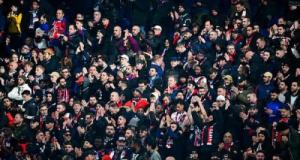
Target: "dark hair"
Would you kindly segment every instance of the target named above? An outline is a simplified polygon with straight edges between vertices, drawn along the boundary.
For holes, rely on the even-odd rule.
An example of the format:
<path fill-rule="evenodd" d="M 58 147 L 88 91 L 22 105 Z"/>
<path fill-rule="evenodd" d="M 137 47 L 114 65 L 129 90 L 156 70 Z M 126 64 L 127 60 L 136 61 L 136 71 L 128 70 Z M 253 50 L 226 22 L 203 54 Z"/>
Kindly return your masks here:
<path fill-rule="evenodd" d="M 256 154 L 260 153 L 264 153 L 262 154 L 266 155 L 264 151 L 262 150 L 258 150 L 256 153 Z"/>
<path fill-rule="evenodd" d="M 279 94 L 281 92 L 277 89 L 273 89 L 272 91 L 271 89 L 271 93 L 274 93 Z"/>
<path fill-rule="evenodd" d="M 32 0 L 32 3 L 34 3 L 34 2 L 38 4 L 39 6 L 40 4 L 41 3 L 37 0 Z"/>
<path fill-rule="evenodd" d="M 73 146 L 73 145 L 70 141 L 66 141 L 66 143 L 65 141 L 63 145 L 69 145 Z"/>
<path fill-rule="evenodd" d="M 72 23 L 72 24 L 69 25 L 69 27 L 72 26 L 77 30 L 77 29 L 76 25 Z M 79 21 L 78 19 L 77 21 Z"/>
<path fill-rule="evenodd" d="M 155 139 L 152 137 L 147 137 L 145 141 L 145 144 L 148 145 L 153 149 L 155 149 L 157 145 Z"/>
<path fill-rule="evenodd" d="M 26 90 L 22 92 L 22 95 L 31 95 L 30 91 L 28 90 Z"/>
<path fill-rule="evenodd" d="M 45 134 L 44 133 L 42 130 L 38 130 L 35 135 L 37 135 L 41 133 Z"/>
<path fill-rule="evenodd" d="M 91 118 L 94 118 L 94 114 L 91 112 L 89 112 L 84 115 L 86 116 L 88 115 L 91 116 Z"/>
<path fill-rule="evenodd" d="M 137 144 L 135 145 L 141 146 L 142 144 L 141 140 L 138 138 L 134 138 L 133 140 L 133 144 Z"/>
<path fill-rule="evenodd" d="M 64 107 L 65 109 L 66 107 L 66 106 L 64 102 L 59 102 L 57 105 L 57 106 L 60 105 Z"/>
<path fill-rule="evenodd" d="M 196 82 L 191 80 L 187 82 L 189 83 L 187 84 L 191 84 L 196 87 L 198 85 L 195 83 Z"/>
<path fill-rule="evenodd" d="M 240 5 L 244 6 L 244 3 L 242 1 L 238 1 L 235 5 Z"/>
<path fill-rule="evenodd" d="M 15 117 L 17 115 L 18 115 L 23 119 L 24 119 L 24 115 L 21 113 L 16 113 Z"/>
<path fill-rule="evenodd" d="M 260 39 L 261 41 L 265 41 L 266 43 L 266 39 L 262 36 L 257 39 Z M 248 26 L 247 25 L 247 27 L 248 27 Z"/>
<path fill-rule="evenodd" d="M 115 126 L 113 125 L 114 124 L 108 123 L 105 128 L 107 128 L 109 126 L 113 127 L 115 130 Z"/>
<path fill-rule="evenodd" d="M 178 100 L 174 103 L 177 105 L 177 104 L 184 105 L 185 105 L 184 100 Z"/>
<path fill-rule="evenodd" d="M 147 84 L 148 83 L 146 79 L 142 79 L 142 78 L 138 80 L 139 85 L 141 83 Z M 157 68 L 154 67 L 150 67 L 155 69 Z"/>
<path fill-rule="evenodd" d="M 56 11 L 61 10 L 63 14 L 65 13 L 63 9 L 61 8 L 57 8 Z"/>
<path fill-rule="evenodd" d="M 250 25 L 247 26 L 247 28 L 250 27 L 253 29 L 254 29 L 254 26 L 250 24 Z"/>
<path fill-rule="evenodd" d="M 85 22 L 82 20 L 77 20 L 76 18 L 75 22 L 80 22 L 82 24 Z"/>
<path fill-rule="evenodd" d="M 81 106 L 81 102 L 78 100 L 74 100 L 73 102 L 73 106 L 75 104 L 80 104 Z"/>
<path fill-rule="evenodd" d="M 281 27 L 285 29 L 285 26 L 282 24 L 278 24 L 277 27 Z"/>
<path fill-rule="evenodd" d="M 42 103 L 39 107 L 41 108 L 45 106 L 48 108 L 48 105 L 46 103 Z"/>

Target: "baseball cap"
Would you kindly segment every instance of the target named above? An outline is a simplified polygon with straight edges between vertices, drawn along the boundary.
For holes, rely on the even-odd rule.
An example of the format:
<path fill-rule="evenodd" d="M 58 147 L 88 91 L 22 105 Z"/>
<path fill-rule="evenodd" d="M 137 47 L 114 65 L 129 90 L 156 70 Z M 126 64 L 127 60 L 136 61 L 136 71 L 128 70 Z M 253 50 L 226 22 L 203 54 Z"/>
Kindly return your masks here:
<path fill-rule="evenodd" d="M 119 136 L 117 140 L 117 141 L 121 141 L 125 142 L 125 140 L 126 140 L 124 136 Z"/>
<path fill-rule="evenodd" d="M 153 92 L 153 94 L 152 92 L 150 96 L 155 97 L 156 101 L 159 97 L 159 94 L 157 92 Z"/>
<path fill-rule="evenodd" d="M 216 99 L 218 101 L 225 101 L 226 100 L 224 96 L 223 95 L 219 95 Z"/>
<path fill-rule="evenodd" d="M 265 72 L 263 75 L 263 76 L 272 78 L 273 76 L 274 75 L 270 72 Z"/>
<path fill-rule="evenodd" d="M 129 57 L 126 55 L 124 54 L 119 57 L 124 58 L 128 60 L 129 60 Z"/>
<path fill-rule="evenodd" d="M 156 25 L 152 28 L 155 29 L 162 30 L 162 27 L 158 25 Z"/>
<path fill-rule="evenodd" d="M 57 72 L 52 72 L 52 73 L 48 75 L 53 76 L 59 78 L 60 76 L 61 75 Z"/>
<path fill-rule="evenodd" d="M 225 80 L 225 79 L 230 81 L 231 83 L 233 80 L 233 79 L 231 75 L 226 75 L 222 78 Z"/>
<path fill-rule="evenodd" d="M 45 33 L 41 28 L 37 28 L 35 31 L 35 33 L 39 35 L 43 35 Z"/>

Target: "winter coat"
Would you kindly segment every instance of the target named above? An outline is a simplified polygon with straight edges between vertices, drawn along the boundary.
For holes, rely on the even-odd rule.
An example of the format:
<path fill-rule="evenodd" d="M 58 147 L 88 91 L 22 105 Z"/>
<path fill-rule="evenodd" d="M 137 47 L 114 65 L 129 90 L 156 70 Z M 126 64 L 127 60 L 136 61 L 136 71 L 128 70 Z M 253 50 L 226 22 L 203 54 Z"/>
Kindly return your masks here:
<path fill-rule="evenodd" d="M 8 18 L 8 31 L 9 33 L 13 33 L 16 34 L 16 33 L 20 34 L 21 32 L 21 26 L 22 16 L 23 16 L 21 12 L 20 14 L 16 15 L 9 15 Z"/>
<path fill-rule="evenodd" d="M 24 85 L 14 87 L 8 94 L 8 97 L 11 99 L 19 101 L 23 100 L 22 95 L 23 91 L 28 90 L 31 92 L 31 88 L 27 85 L 29 84 L 22 84 Z"/>
<path fill-rule="evenodd" d="M 25 108 L 24 118 L 25 117 L 27 119 L 34 119 L 34 117 L 38 115 L 39 109 L 33 98 L 23 104 L 23 108 Z"/>

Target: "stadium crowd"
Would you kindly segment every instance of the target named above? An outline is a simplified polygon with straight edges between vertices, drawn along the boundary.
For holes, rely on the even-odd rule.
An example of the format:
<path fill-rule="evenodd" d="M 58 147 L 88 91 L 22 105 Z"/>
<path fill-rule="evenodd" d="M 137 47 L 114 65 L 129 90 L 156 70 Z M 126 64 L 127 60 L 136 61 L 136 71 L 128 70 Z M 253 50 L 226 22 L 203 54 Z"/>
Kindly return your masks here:
<path fill-rule="evenodd" d="M 82 160 L 174 160 L 300 160 L 300 23 L 300 2 L 295 0 L 84 0 L 0 0 L 0 160 L 41 160 L 45 159 Z"/>

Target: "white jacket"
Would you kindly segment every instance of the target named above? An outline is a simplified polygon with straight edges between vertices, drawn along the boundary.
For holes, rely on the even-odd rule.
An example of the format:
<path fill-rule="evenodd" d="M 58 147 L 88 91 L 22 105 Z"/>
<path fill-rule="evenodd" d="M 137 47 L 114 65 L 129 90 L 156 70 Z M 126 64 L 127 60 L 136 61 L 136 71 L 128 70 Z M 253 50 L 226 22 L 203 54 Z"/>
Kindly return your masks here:
<path fill-rule="evenodd" d="M 29 84 L 24 84 L 21 86 L 17 86 L 12 89 L 8 94 L 8 97 L 13 100 L 19 100 L 17 101 L 23 100 L 22 94 L 24 92 L 22 91 L 29 90 L 31 94 L 32 90 L 31 89 L 28 85 Z"/>

